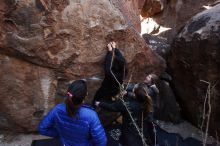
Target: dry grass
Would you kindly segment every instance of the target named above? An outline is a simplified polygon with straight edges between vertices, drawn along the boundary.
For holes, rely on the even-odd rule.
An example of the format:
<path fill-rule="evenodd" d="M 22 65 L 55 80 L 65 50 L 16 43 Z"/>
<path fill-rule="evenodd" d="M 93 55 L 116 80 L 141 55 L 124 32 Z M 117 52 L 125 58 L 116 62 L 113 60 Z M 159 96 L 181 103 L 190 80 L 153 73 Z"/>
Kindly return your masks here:
<path fill-rule="evenodd" d="M 212 111 L 211 98 L 211 96 L 214 90 L 216 85 L 217 85 L 218 81 L 213 85 L 209 82 L 204 80 L 199 80 L 202 82 L 206 84 L 207 84 L 207 89 L 205 98 L 203 106 L 203 110 L 202 123 L 200 128 L 202 132 L 204 127 L 205 129 L 205 133 L 202 133 L 203 145 L 204 146 L 208 145 L 207 144 L 207 141 L 209 129 L 210 119 Z M 218 136 L 216 132 L 217 144 L 217 146 L 219 142 L 218 141 Z"/>

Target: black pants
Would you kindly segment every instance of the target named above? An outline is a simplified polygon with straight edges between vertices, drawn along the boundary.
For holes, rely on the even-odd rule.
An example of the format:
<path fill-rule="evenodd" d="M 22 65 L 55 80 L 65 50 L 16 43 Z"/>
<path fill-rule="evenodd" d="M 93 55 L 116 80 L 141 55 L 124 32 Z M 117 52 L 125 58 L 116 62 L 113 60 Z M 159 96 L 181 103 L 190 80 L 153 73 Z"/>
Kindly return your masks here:
<path fill-rule="evenodd" d="M 128 130 L 124 129 L 122 134 L 120 140 L 123 145 L 124 146 L 143 146 L 142 138 L 141 137 L 136 130 L 132 132 Z M 154 146 L 155 144 L 155 137 L 154 128 L 152 123 L 148 121 L 144 121 L 144 133 L 145 143 L 150 146 Z"/>
<path fill-rule="evenodd" d="M 146 139 L 146 143 L 151 146 L 155 145 L 155 137 L 154 128 L 152 122 L 146 121 L 144 123 L 144 135 Z"/>
<path fill-rule="evenodd" d="M 96 93 L 93 100 L 93 106 L 96 100 L 97 101 L 104 101 L 102 100 L 107 101 L 111 101 L 111 97 L 112 97 L 116 96 L 119 92 L 119 89 L 117 88 L 115 88 L 111 89 L 113 88 L 103 87 L 103 86 L 99 88 Z"/>
<path fill-rule="evenodd" d="M 123 133 L 120 139 L 121 144 L 124 146 L 143 146 L 142 140 L 140 136 L 136 134 L 132 133 L 126 133 L 128 132 L 124 133 Z"/>

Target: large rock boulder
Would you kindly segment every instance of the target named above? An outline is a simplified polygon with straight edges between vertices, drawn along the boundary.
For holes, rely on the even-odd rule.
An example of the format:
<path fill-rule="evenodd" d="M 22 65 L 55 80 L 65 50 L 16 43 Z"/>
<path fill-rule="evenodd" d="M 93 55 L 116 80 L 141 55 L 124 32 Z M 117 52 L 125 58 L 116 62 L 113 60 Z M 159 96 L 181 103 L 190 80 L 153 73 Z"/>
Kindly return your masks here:
<path fill-rule="evenodd" d="M 203 111 L 203 106 L 207 90 L 208 84 L 203 81 L 210 83 L 211 87 L 211 110 L 210 129 L 213 135 L 220 132 L 220 116 L 219 118 L 220 111 L 219 107 L 220 103 L 220 86 L 219 82 L 220 74 L 219 75 L 220 69 L 220 58 L 219 60 L 220 52 L 220 4 L 219 4 L 208 10 L 202 12 L 193 17 L 179 34 L 175 40 L 173 46 L 172 50 L 172 54 L 169 59 L 169 64 L 171 69 L 171 73 L 173 77 L 173 83 L 177 94 L 179 98 L 182 109 L 185 116 L 190 121 L 197 126 L 201 126 Z M 204 109 L 208 111 L 208 108 Z"/>
<path fill-rule="evenodd" d="M 161 29 L 159 35 L 164 37 L 168 39 L 168 43 L 169 41 L 171 43 L 179 31 L 185 26 L 187 21 L 196 14 L 208 8 L 217 0 L 153 0 L 149 0 L 147 1 L 146 1 L 142 11 L 142 15 L 145 17 L 152 17 L 153 19 L 157 24 L 153 24 L 155 25 L 159 25 Z"/>
<path fill-rule="evenodd" d="M 164 121 L 166 121 L 174 123 L 178 123 L 182 121 L 182 117 L 181 116 L 179 104 L 177 103 L 175 95 L 171 87 L 170 88 L 170 83 L 172 80 L 170 76 L 166 73 L 165 73 L 161 75 L 160 79 L 157 84 L 159 91 L 158 104 L 157 102 L 158 107 L 157 110 L 153 111 L 155 112 L 155 118 Z"/>
<path fill-rule="evenodd" d="M 66 90 L 69 81 L 82 78 L 89 78 L 96 76 L 102 79 L 103 75 L 103 71 L 102 66 L 106 52 L 106 43 L 112 40 L 116 41 L 119 47 L 125 56 L 129 69 L 129 77 L 133 72 L 132 81 L 137 82 L 142 81 L 146 73 L 154 72 L 159 74 L 165 70 L 165 62 L 148 47 L 139 33 L 137 25 L 140 27 L 139 18 L 135 18 L 143 1 L 123 1 L 127 9 L 126 14 L 120 9 L 121 5 L 108 0 L 80 0 L 76 1 L 62 0 L 55 0 L 51 1 L 41 0 L 0 0 L 0 45 L 1 63 L 0 80 L 1 84 L 0 87 L 1 95 L 0 93 L 1 121 L 1 128 L 8 128 L 13 127 L 14 131 L 18 130 L 23 131 L 33 131 L 38 123 L 40 119 L 55 102 L 53 101 L 62 101 L 62 98 L 57 99 L 54 95 L 63 96 Z M 90 89 L 91 96 L 99 86 L 94 84 L 89 85 L 93 85 Z M 129 26 L 127 20 L 127 16 L 134 19 L 129 19 Z"/>
<path fill-rule="evenodd" d="M 0 128 L 15 131 L 31 131 L 35 130 L 36 126 L 41 118 L 47 113 L 54 104 L 54 99 L 56 86 L 57 82 L 54 72 L 49 69 L 34 65 L 8 56 L 0 55 L 0 63 L 1 67 L 0 74 L 0 108 Z"/>
<path fill-rule="evenodd" d="M 145 33 L 147 34 L 144 34 L 142 35 L 145 40 L 145 41 L 154 52 L 155 52 L 166 60 L 171 48 L 170 44 L 168 44 L 167 39 L 166 39 L 162 37 L 156 36 L 149 34 Z"/>

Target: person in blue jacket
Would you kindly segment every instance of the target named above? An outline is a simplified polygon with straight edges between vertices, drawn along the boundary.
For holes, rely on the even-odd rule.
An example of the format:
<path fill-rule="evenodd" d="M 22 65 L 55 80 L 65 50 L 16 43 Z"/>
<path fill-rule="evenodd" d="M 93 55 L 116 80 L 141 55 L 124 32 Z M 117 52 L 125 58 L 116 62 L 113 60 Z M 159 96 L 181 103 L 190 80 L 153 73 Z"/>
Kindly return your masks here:
<path fill-rule="evenodd" d="M 84 99 L 87 95 L 87 86 L 85 81 L 81 80 L 77 80 L 72 83 L 69 87 L 67 91 L 67 97 L 65 103 L 61 103 L 55 106 L 43 119 L 39 124 L 38 129 L 40 134 L 60 139 L 60 143 L 64 146 L 106 146 L 107 140 L 105 132 L 96 113 L 90 106 L 83 104 Z"/>

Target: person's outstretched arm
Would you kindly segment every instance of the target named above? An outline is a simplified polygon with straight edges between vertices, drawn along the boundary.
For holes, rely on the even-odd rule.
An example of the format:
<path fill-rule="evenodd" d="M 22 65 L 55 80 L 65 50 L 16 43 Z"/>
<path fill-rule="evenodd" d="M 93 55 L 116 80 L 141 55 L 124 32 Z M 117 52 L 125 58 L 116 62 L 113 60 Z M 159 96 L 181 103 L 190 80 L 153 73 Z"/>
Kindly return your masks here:
<path fill-rule="evenodd" d="M 121 61 L 125 62 L 125 58 L 124 57 L 118 48 L 115 48 L 114 51 L 116 57 Z"/>
<path fill-rule="evenodd" d="M 97 114 L 94 112 L 92 115 L 90 126 L 92 128 L 90 129 L 92 138 L 92 144 L 95 146 L 106 146 L 107 142 L 107 138 L 103 127 L 102 126 Z"/>
<path fill-rule="evenodd" d="M 105 59 L 105 75 L 112 76 L 111 71 L 111 65 L 113 57 L 113 52 L 112 51 L 108 51 L 106 56 Z"/>
<path fill-rule="evenodd" d="M 125 58 L 124 57 L 120 51 L 116 46 L 117 46 L 116 41 L 115 43 L 114 41 L 110 43 L 114 51 L 115 55 L 116 58 L 117 56 L 117 59 L 123 62 L 125 62 Z"/>
<path fill-rule="evenodd" d="M 55 108 L 51 110 L 43 119 L 40 123 L 38 127 L 38 130 L 41 135 L 43 135 L 53 137 L 58 137 L 59 135 L 55 127 L 53 126 L 55 126 L 55 122 L 54 118 L 55 116 L 56 110 Z"/>

